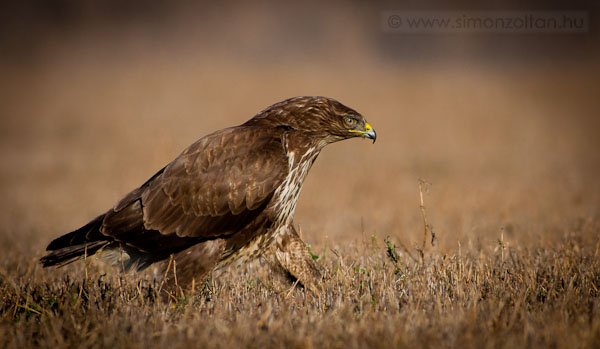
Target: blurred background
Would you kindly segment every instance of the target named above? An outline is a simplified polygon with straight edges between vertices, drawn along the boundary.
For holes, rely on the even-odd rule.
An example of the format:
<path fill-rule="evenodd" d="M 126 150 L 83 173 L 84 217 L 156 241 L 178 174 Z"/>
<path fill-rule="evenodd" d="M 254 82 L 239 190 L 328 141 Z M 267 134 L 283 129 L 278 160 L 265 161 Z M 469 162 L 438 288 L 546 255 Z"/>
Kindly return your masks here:
<path fill-rule="evenodd" d="M 377 143 L 355 140 L 335 144 L 325 149 L 311 171 L 300 197 L 295 220 L 305 240 L 320 249 L 374 239 L 380 244 L 388 236 L 411 248 L 421 244 L 423 227 L 419 207 L 419 177 L 430 183 L 424 199 L 441 253 L 451 253 L 458 248 L 493 248 L 502 228 L 505 240 L 515 246 L 533 246 L 583 235 L 593 238 L 599 231 L 600 121 L 598 9 L 597 2 L 541 2 L 524 5 L 517 1 L 467 2 L 368 2 L 360 1 L 287 4 L 267 1 L 216 3 L 153 1 L 86 1 L 64 0 L 2 3 L 0 26 L 0 117 L 0 213 L 2 252 L 41 254 L 50 239 L 75 229 L 110 207 L 123 195 L 138 186 L 195 140 L 215 130 L 242 123 L 270 104 L 297 95 L 322 95 L 334 98 L 362 113 L 378 132 Z M 383 31 L 382 12 L 389 11 L 583 11 L 588 14 L 588 30 L 578 33 L 399 33 Z"/>

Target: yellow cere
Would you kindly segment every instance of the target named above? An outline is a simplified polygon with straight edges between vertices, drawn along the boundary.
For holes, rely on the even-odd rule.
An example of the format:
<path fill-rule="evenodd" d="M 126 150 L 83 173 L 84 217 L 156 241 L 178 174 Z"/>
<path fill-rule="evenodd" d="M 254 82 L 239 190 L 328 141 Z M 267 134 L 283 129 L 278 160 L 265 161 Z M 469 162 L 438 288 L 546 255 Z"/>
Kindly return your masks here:
<path fill-rule="evenodd" d="M 349 132 L 360 133 L 364 133 L 368 132 L 372 130 L 372 126 L 368 123 L 365 123 L 365 131 L 355 130 L 348 130 Z"/>

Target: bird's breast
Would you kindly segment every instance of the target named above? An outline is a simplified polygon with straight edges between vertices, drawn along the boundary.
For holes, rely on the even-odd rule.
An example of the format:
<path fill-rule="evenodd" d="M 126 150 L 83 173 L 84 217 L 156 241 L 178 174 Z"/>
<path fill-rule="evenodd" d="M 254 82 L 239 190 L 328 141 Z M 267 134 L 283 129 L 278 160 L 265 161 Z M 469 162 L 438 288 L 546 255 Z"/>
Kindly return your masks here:
<path fill-rule="evenodd" d="M 289 171 L 279 187 L 275 190 L 271 206 L 275 216 L 274 220 L 275 226 L 281 226 L 291 224 L 300 192 L 305 179 L 312 165 L 319 153 L 318 147 L 308 148 L 308 150 L 298 157 L 296 152 L 289 152 L 288 157 Z"/>
<path fill-rule="evenodd" d="M 304 181 L 314 161 L 319 153 L 320 149 L 316 147 L 309 149 L 298 157 L 295 152 L 288 152 L 288 162 L 289 168 L 288 173 L 280 186 L 276 188 L 271 202 L 265 210 L 269 218 L 270 223 L 257 227 L 250 228 L 248 232 L 250 236 L 242 245 L 234 244 L 241 247 L 234 247 L 226 252 L 218 267 L 221 268 L 233 264 L 241 264 L 251 260 L 261 255 L 274 239 L 292 223 L 297 201 Z M 252 229 L 258 229 L 258 232 Z"/>

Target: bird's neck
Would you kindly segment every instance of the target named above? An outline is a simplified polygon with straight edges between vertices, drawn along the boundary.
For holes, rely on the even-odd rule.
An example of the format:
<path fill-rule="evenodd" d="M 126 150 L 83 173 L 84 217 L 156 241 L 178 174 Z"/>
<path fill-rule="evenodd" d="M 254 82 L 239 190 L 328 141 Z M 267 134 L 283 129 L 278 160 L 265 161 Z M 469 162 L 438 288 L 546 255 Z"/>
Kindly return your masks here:
<path fill-rule="evenodd" d="M 274 194 L 274 203 L 273 207 L 276 214 L 274 221 L 278 224 L 291 224 L 294 214 L 298 198 L 302 188 L 305 179 L 312 165 L 318 156 L 322 148 L 317 144 L 313 143 L 309 143 L 301 147 L 287 147 L 288 169 L 288 173 L 280 186 L 276 190 Z"/>

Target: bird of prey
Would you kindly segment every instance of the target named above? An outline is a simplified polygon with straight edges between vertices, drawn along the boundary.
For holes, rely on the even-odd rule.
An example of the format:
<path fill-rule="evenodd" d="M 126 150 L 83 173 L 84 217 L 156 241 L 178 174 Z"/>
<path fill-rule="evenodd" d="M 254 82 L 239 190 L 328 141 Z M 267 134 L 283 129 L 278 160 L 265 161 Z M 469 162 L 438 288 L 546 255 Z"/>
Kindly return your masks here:
<path fill-rule="evenodd" d="M 55 239 L 47 247 L 48 254 L 40 260 L 44 267 L 66 264 L 100 252 L 116 252 L 125 257 L 120 263 L 124 270 L 142 270 L 154 263 L 161 262 L 166 276 L 171 264 L 176 265 L 175 277 L 178 287 L 185 289 L 206 279 L 212 270 L 234 262 L 241 263 L 266 254 L 273 256 L 272 260 L 310 290 L 319 290 L 320 272 L 292 224 L 297 201 L 304 181 L 313 163 L 323 148 L 330 143 L 357 137 L 377 140 L 375 131 L 358 112 L 333 99 L 322 97 L 303 96 L 286 99 L 263 110 L 241 125 L 220 130 L 199 139 L 139 187 L 127 194 L 112 207 L 79 229 Z"/>

